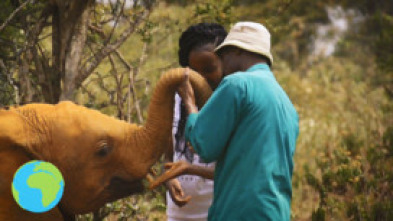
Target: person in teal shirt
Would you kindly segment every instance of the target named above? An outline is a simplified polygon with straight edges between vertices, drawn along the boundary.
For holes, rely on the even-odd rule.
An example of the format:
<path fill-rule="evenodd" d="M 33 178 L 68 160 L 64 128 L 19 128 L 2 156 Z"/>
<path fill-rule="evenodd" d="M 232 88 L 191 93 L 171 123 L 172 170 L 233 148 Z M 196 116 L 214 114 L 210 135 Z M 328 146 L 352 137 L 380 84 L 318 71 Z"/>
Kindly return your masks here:
<path fill-rule="evenodd" d="M 299 119 L 296 110 L 285 92 L 278 83 L 270 69 L 273 59 L 270 53 L 270 35 L 267 29 L 260 24 L 251 22 L 240 22 L 235 24 L 222 44 L 216 48 L 216 52 L 222 61 L 223 79 L 203 108 L 198 113 L 192 88 L 186 75 L 185 80 L 178 90 L 190 114 L 186 124 L 186 138 L 195 150 L 206 163 L 216 161 L 216 168 L 214 176 L 214 194 L 213 203 L 209 211 L 208 220 L 212 221 L 265 220 L 290 220 L 292 188 L 291 182 L 293 169 L 293 157 L 299 131 L 298 124 Z"/>

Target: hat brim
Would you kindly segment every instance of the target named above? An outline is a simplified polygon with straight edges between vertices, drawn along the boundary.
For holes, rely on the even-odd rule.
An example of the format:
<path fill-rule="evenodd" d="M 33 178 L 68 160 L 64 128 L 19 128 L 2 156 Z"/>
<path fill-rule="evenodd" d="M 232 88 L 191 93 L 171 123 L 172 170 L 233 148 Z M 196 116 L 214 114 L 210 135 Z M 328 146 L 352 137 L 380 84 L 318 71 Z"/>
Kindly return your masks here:
<path fill-rule="evenodd" d="M 268 51 L 262 50 L 258 50 L 257 48 L 253 47 L 250 46 L 250 44 L 246 44 L 240 41 L 236 40 L 231 40 L 225 41 L 224 39 L 224 42 L 218 46 L 216 47 L 214 51 L 217 52 L 221 49 L 227 46 L 234 46 L 242 49 L 247 51 L 262 55 L 268 58 L 270 62 L 270 65 L 274 64 L 273 63 L 273 58 L 272 54 Z"/>

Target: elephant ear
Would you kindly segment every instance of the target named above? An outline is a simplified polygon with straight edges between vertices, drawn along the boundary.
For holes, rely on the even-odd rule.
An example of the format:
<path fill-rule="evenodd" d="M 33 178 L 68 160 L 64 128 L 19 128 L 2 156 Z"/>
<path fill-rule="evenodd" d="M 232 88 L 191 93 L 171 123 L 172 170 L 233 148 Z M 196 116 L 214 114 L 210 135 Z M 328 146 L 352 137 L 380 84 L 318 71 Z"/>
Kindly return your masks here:
<path fill-rule="evenodd" d="M 22 116 L 21 116 L 14 112 L 5 110 L 0 110 L 0 143 L 1 147 L 4 147 L 12 145 L 25 146 L 27 143 L 27 136 L 25 135 L 26 131 L 25 125 L 23 122 Z"/>
<path fill-rule="evenodd" d="M 32 132 L 31 125 L 26 122 L 26 118 L 22 115 L 13 109 L 9 110 L 0 110 L 0 151 L 8 148 L 17 146 L 18 147 L 22 147 L 28 155 L 35 155 L 33 150 L 31 148 L 34 144 L 36 139 Z"/>
<path fill-rule="evenodd" d="M 8 110 L 0 109 L 0 187 L 0 220 L 39 220 L 43 221 L 48 220 L 63 220 L 60 211 L 56 208 L 55 208 L 48 212 L 44 213 L 32 213 L 22 209 L 19 205 L 17 205 L 10 192 L 14 174 L 20 166 L 32 159 L 37 159 L 36 155 L 32 153 L 31 148 L 30 150 L 31 145 L 35 145 L 29 137 L 31 137 L 31 127 L 26 121 L 26 117 L 22 115 L 14 109 Z"/>

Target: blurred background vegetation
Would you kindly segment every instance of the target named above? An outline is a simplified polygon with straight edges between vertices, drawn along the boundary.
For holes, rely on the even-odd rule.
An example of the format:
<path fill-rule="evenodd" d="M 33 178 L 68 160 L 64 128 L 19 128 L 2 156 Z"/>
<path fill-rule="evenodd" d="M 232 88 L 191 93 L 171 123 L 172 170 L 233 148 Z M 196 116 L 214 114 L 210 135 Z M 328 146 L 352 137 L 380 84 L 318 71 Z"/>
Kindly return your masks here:
<path fill-rule="evenodd" d="M 300 134 L 295 155 L 295 168 L 293 178 L 292 220 L 393 220 L 393 8 L 393 1 L 379 0 L 332 0 L 318 1 L 296 0 L 204 0 L 129 1 L 119 0 L 84 1 L 2 0 L 0 6 L 0 106 L 15 105 L 33 102 L 53 103 L 67 99 L 130 122 L 143 123 L 146 116 L 150 95 L 161 73 L 170 68 L 177 67 L 178 36 L 190 25 L 201 21 L 222 23 L 228 30 L 236 21 L 246 20 L 260 22 L 268 27 L 272 35 L 272 49 L 275 59 L 273 72 L 295 105 L 300 117 Z M 78 220 L 165 220 L 165 188 L 161 188 L 109 204 L 96 213 L 78 216 Z M 71 18 L 63 15 L 62 10 L 77 15 Z M 70 23 L 69 27 L 58 22 Z"/>

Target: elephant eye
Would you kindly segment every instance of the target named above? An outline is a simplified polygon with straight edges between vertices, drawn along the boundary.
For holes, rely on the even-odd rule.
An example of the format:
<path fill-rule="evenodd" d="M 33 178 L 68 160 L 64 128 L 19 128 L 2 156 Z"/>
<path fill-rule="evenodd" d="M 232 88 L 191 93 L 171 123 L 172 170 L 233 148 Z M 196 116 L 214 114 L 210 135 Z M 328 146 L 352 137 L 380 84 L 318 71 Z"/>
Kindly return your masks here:
<path fill-rule="evenodd" d="M 102 144 L 99 149 L 96 153 L 96 155 L 100 157 L 104 157 L 108 155 L 110 153 L 111 149 L 108 144 Z"/>

